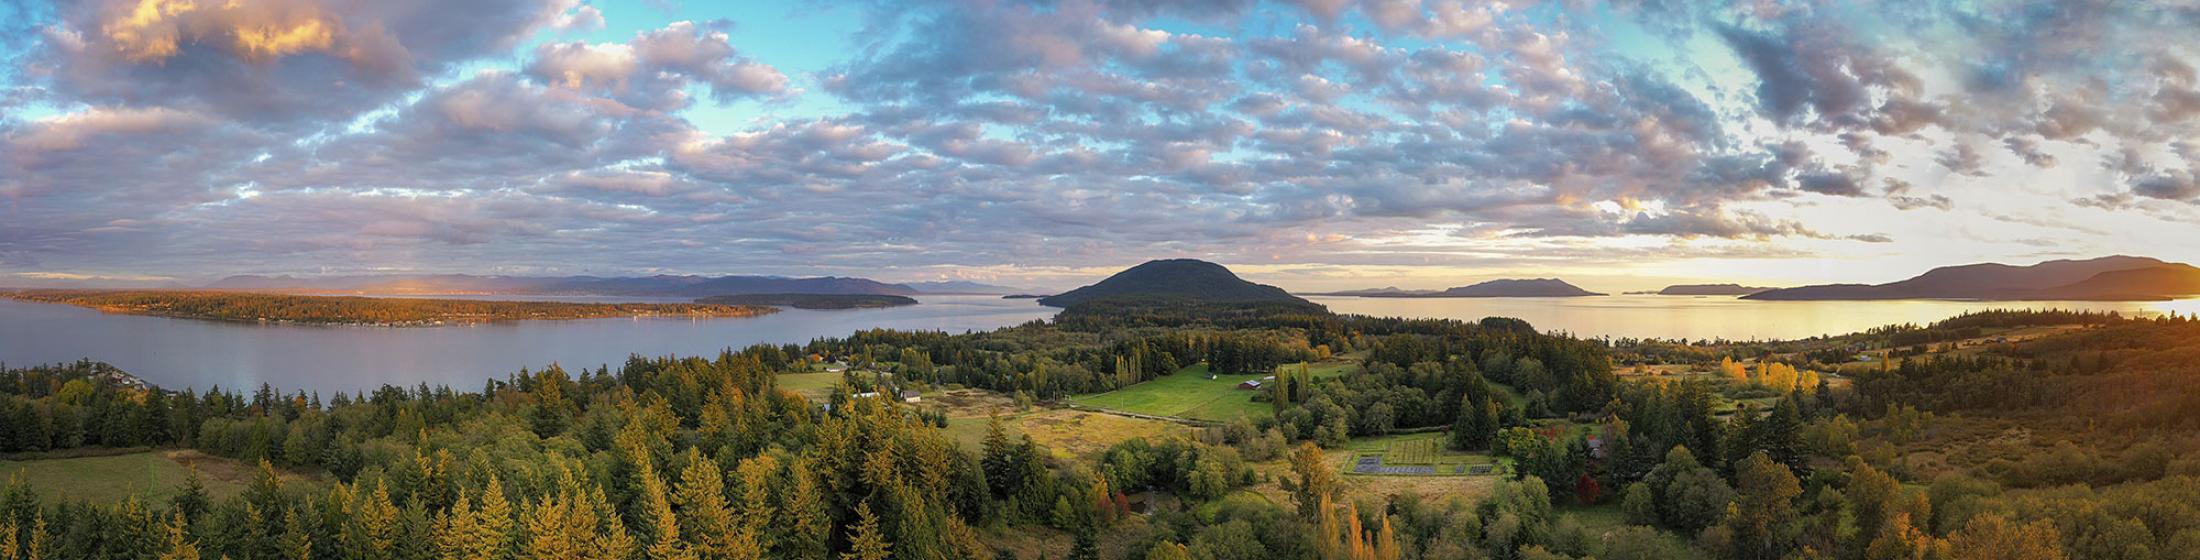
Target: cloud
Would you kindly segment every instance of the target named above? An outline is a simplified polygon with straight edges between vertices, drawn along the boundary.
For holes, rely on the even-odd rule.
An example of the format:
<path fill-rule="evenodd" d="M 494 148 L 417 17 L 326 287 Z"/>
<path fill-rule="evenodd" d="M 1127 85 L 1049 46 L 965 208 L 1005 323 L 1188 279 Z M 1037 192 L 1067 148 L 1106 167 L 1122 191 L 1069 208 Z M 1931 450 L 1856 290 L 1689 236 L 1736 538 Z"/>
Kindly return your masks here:
<path fill-rule="evenodd" d="M 2187 201 L 2200 197 L 2200 181 L 2196 181 L 2193 172 L 2182 170 L 2176 170 L 2157 173 L 2131 179 L 2131 193 L 2141 196 L 2159 199 Z"/>
<path fill-rule="evenodd" d="M 558 0 L 489 0 L 443 4 L 399 2 L 336 2 L 328 0 L 274 0 L 222 3 L 205 0 L 96 0 L 64 6 L 27 60 L 55 94 L 94 105 L 160 105 L 248 120 L 268 121 L 337 116 L 383 103 L 455 64 L 505 48 L 524 35 L 556 20 L 570 6 Z"/>
<path fill-rule="evenodd" d="M 878 0 L 778 20 L 718 6 L 682 6 L 684 21 L 633 30 L 631 7 L 564 0 L 487 0 L 444 4 L 322 1 L 96 0 L 34 7 L 0 30 L 0 263 L 76 273 L 139 267 L 192 272 L 264 265 L 269 254 L 300 266 L 478 266 L 516 269 L 849 271 L 957 265 L 1067 268 L 1163 253 L 1288 262 L 1466 262 L 1468 253 L 1531 261 L 1552 253 L 1609 257 L 1618 245 L 1710 258 L 1795 258 L 1832 244 L 1891 243 L 1899 249 L 1991 219 L 1983 209 L 2031 203 L 2165 209 L 2196 198 L 2191 172 L 2200 101 L 2179 11 L 2141 3 L 1974 10 L 1932 3 L 1856 11 L 1769 4 L 1623 3 L 1590 13 L 1577 3 L 1098 0 L 986 3 Z M 858 17 L 842 51 L 791 53 L 746 30 Z M 1885 205 L 1946 212 L 1892 234 L 1857 230 Z M 1647 32 L 1613 34 L 1615 17 Z"/>
<path fill-rule="evenodd" d="M 790 80 L 776 68 L 741 57 L 729 42 L 729 36 L 723 32 L 701 30 L 691 22 L 676 22 L 662 29 L 639 33 L 631 42 L 622 44 L 594 44 L 585 42 L 547 43 L 538 47 L 526 72 L 541 82 L 613 98 L 635 108 L 662 111 L 677 110 L 688 106 L 687 88 L 692 84 L 707 87 L 717 101 L 786 93 Z"/>

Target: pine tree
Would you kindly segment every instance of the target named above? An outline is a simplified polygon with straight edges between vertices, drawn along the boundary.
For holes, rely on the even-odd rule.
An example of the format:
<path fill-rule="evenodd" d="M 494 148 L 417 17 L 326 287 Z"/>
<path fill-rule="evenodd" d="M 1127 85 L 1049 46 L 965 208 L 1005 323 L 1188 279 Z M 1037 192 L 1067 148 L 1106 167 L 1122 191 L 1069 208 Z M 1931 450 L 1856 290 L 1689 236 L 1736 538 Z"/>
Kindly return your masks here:
<path fill-rule="evenodd" d="M 483 494 L 475 518 L 483 552 L 488 554 L 487 558 L 502 559 L 510 557 L 513 546 L 515 524 L 512 505 L 507 499 L 502 485 L 498 478 L 492 475 Z"/>
<path fill-rule="evenodd" d="M 187 520 L 196 519 L 210 508 L 210 501 L 200 473 L 196 467 L 189 467 L 184 487 L 171 501 L 171 508 L 185 516 Z"/>
<path fill-rule="evenodd" d="M 47 523 L 42 511 L 35 514 L 33 524 L 21 555 L 24 560 L 46 560 L 48 551 Z"/>
<path fill-rule="evenodd" d="M 398 536 L 397 526 L 399 513 L 391 502 L 385 485 L 378 480 L 373 493 L 347 501 L 347 529 L 343 535 L 346 549 L 364 558 L 373 559 L 390 558 Z M 354 495 L 359 494 L 355 483 L 348 493 Z"/>
<path fill-rule="evenodd" d="M 522 557 L 539 560 L 580 560 L 584 558 L 578 539 L 586 539 L 593 527 L 583 530 L 570 523 L 575 516 L 569 511 L 570 505 L 557 496 L 548 496 L 526 508 L 525 523 L 527 538 L 521 545 Z"/>
<path fill-rule="evenodd" d="M 475 554 L 477 546 L 472 540 L 479 531 L 475 524 L 475 516 L 468 496 L 461 495 L 455 503 L 437 518 L 435 537 L 442 558 L 470 560 L 480 560 Z"/>
<path fill-rule="evenodd" d="M 740 480 L 739 500 L 736 504 L 740 530 L 756 540 L 755 546 L 766 549 L 774 547 L 774 536 L 780 532 L 773 521 L 777 516 L 772 497 L 781 470 L 778 460 L 769 455 L 758 455 L 741 462 L 737 469 Z"/>
<path fill-rule="evenodd" d="M 688 467 L 683 470 L 675 495 L 679 509 L 678 523 L 684 540 L 700 558 L 714 559 L 728 557 L 734 549 L 734 540 L 741 531 L 736 524 L 731 510 L 726 502 L 721 471 L 715 463 L 691 447 L 687 456 Z"/>
<path fill-rule="evenodd" d="M 693 560 L 695 556 L 682 540 L 680 527 L 667 495 L 665 484 L 655 473 L 646 459 L 639 463 L 640 472 L 636 475 L 643 484 L 638 513 L 648 524 L 646 533 L 651 540 L 645 551 L 649 560 Z"/>
<path fill-rule="evenodd" d="M 841 555 L 841 560 L 886 560 L 890 557 L 891 546 L 880 532 L 878 518 L 873 514 L 868 502 L 858 504 L 856 509 L 857 523 L 849 532 L 850 551 Z"/>
<path fill-rule="evenodd" d="M 588 491 L 588 505 L 591 509 L 583 523 L 577 523 L 574 527 L 596 526 L 595 533 L 586 542 L 584 558 L 624 558 L 629 557 L 637 544 L 599 486 Z"/>
<path fill-rule="evenodd" d="M 167 527 L 167 533 L 163 551 L 159 557 L 160 560 L 198 560 L 200 556 L 196 544 L 189 539 L 185 519 L 180 512 L 173 516 Z"/>
<path fill-rule="evenodd" d="M 804 460 L 795 464 L 789 471 L 793 484 L 782 510 L 784 521 L 781 525 L 787 535 L 781 542 L 779 548 L 787 557 L 801 559 L 824 559 L 827 554 L 826 546 L 831 528 L 831 522 L 815 475 L 811 473 L 808 461 Z"/>
<path fill-rule="evenodd" d="M 0 512 L 0 560 L 17 560 L 20 547 L 18 540 L 19 530 L 14 520 L 14 516 L 5 512 Z"/>
<path fill-rule="evenodd" d="M 280 548 L 282 560 L 310 560 L 312 556 L 312 535 L 298 514 L 300 508 L 287 509 L 284 515 L 284 530 L 283 537 L 278 544 Z"/>

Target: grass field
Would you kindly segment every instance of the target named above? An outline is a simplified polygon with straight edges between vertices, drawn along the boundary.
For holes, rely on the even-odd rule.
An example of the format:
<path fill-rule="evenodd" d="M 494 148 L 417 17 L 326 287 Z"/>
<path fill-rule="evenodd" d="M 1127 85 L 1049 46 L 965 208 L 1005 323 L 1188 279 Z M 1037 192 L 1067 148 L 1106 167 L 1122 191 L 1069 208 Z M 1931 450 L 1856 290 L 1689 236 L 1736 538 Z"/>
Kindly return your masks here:
<path fill-rule="evenodd" d="M 1264 417 L 1274 414 L 1269 404 L 1251 400 L 1255 391 L 1237 389 L 1238 383 L 1260 379 L 1266 375 L 1221 375 L 1209 380 L 1209 367 L 1203 363 L 1181 369 L 1176 373 L 1106 393 L 1071 397 L 1070 402 L 1079 405 L 1148 415 L 1176 417 L 1220 422 L 1242 417 L 1253 418 Z M 1333 377 L 1359 370 L 1356 362 L 1329 361 L 1309 365 L 1309 373 L 1317 378 Z M 1300 364 L 1287 364 L 1280 368 L 1296 369 Z"/>
<path fill-rule="evenodd" d="M 255 476 L 256 468 L 232 460 L 214 457 L 188 450 L 141 451 L 117 455 L 0 462 L 0 480 L 23 479 L 49 503 L 80 500 L 115 502 L 134 495 L 144 502 L 161 502 L 172 498 L 183 486 L 193 465 L 200 470 L 202 482 L 211 496 L 222 498 L 236 494 Z"/>
<path fill-rule="evenodd" d="M 1269 405 L 1251 401 L 1252 391 L 1236 389 L 1241 382 L 1260 379 L 1261 375 L 1222 375 L 1210 380 L 1206 363 L 1180 369 L 1177 373 L 1105 393 L 1072 397 L 1071 402 L 1080 405 L 1149 415 L 1177 417 L 1216 421 L 1225 421 L 1239 417 L 1257 417 L 1272 414 Z"/>
<path fill-rule="evenodd" d="M 950 419 L 946 432 L 966 449 L 974 452 L 981 449 L 990 414 L 1001 414 L 1004 427 L 1011 437 L 1028 434 L 1035 443 L 1047 448 L 1056 456 L 1065 459 L 1082 458 L 1097 454 L 1119 443 L 1134 438 L 1190 437 L 1192 428 L 1167 421 L 1141 419 L 1080 410 L 1039 408 L 1018 410 L 1010 398 L 989 391 L 965 389 L 928 395 L 920 406 L 945 413 Z"/>
<path fill-rule="evenodd" d="M 829 395 L 832 387 L 840 383 L 843 378 L 843 374 L 838 372 L 821 372 L 787 373 L 778 375 L 777 383 L 780 388 L 795 391 L 816 399 L 822 399 Z"/>
<path fill-rule="evenodd" d="M 1058 457 L 1066 459 L 1082 458 L 1096 455 L 1121 442 L 1140 437 L 1151 439 L 1178 436 L 1189 436 L 1191 428 L 1164 421 L 1140 419 L 1095 412 L 1064 409 L 1036 409 L 1029 412 L 1003 416 L 1004 427 L 1011 436 L 1029 435 L 1035 443 L 1046 448 Z M 984 417 L 952 418 L 946 431 L 969 451 L 981 450 L 988 420 Z"/>

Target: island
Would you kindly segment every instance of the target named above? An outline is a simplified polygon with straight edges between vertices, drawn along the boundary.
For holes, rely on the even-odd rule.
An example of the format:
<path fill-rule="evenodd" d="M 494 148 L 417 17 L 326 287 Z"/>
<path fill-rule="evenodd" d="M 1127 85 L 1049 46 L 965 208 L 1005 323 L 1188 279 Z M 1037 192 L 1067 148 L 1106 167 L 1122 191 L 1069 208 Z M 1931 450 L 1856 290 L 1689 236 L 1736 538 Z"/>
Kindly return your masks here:
<path fill-rule="evenodd" d="M 834 310 L 884 308 L 915 305 L 920 301 L 906 296 L 875 294 L 736 294 L 706 297 L 695 301 L 700 304 L 790 307 L 809 310 Z"/>
<path fill-rule="evenodd" d="M 593 303 L 274 294 L 241 292 L 142 290 L 20 290 L 0 292 L 0 297 L 23 301 L 73 305 L 114 313 L 216 321 L 282 323 L 338 326 L 427 327 L 524 320 L 558 320 L 645 317 L 728 318 L 760 316 L 778 311 L 768 306 L 688 303 Z"/>
<path fill-rule="evenodd" d="M 1060 294 L 1037 299 L 1041 305 L 1065 308 L 1091 302 L 1107 301 L 1111 304 L 1160 302 L 1204 304 L 1266 304 L 1273 303 L 1310 308 L 1321 308 L 1278 287 L 1245 281 L 1219 264 L 1191 259 L 1164 259 L 1149 261 L 1122 271 L 1099 282 Z"/>
<path fill-rule="evenodd" d="M 2053 260 L 2025 266 L 1986 263 L 1936 268 L 1906 280 L 1882 284 L 1828 284 L 1767 291 L 1748 295 L 1743 299 L 1791 301 L 1923 299 L 2067 301 L 2161 301 L 2200 295 L 2200 267 L 2143 257 L 2120 255 L 2082 260 Z"/>
<path fill-rule="evenodd" d="M 1535 279 L 1498 279 L 1467 286 L 1455 287 L 1436 292 L 1387 292 L 1373 291 L 1360 293 L 1360 297 L 1418 298 L 1485 298 L 1508 297 L 1582 297 L 1607 295 L 1585 290 L 1559 279 L 1551 278 Z"/>
<path fill-rule="evenodd" d="M 1778 288 L 1744 286 L 1737 284 L 1727 283 L 1719 284 L 1673 285 L 1656 292 L 1648 292 L 1652 295 L 1677 296 L 1744 296 L 1777 289 Z"/>
<path fill-rule="evenodd" d="M 1406 290 L 1393 286 L 1381 288 L 1309 293 L 1308 295 L 1338 297 L 1396 297 L 1433 294 L 1433 291 L 1419 290 Z"/>
<path fill-rule="evenodd" d="M 1035 299 L 1044 298 L 1050 296 L 1039 294 L 1013 294 L 1002 296 L 1002 299 Z"/>

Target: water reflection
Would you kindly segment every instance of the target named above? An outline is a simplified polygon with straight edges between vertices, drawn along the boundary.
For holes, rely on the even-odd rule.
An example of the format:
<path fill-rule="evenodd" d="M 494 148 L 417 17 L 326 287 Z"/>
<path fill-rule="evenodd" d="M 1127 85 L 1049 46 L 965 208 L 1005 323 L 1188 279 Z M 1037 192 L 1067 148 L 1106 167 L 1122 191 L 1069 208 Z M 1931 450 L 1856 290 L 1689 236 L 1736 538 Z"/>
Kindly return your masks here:
<path fill-rule="evenodd" d="M 798 343 L 821 337 L 838 337 L 866 328 L 923 329 L 950 331 L 988 330 L 1052 316 L 1055 311 L 1028 300 L 1007 300 L 984 296 L 925 296 L 921 305 L 886 309 L 831 311 L 788 310 L 763 317 L 732 319 L 642 318 L 523 322 L 432 328 L 322 327 L 231 323 L 106 314 L 72 306 L 0 300 L 0 361 L 17 365 L 91 359 L 107 361 L 165 387 L 255 387 L 263 381 L 283 388 L 326 391 L 369 389 L 383 385 L 446 384 L 467 389 L 514 371 L 557 363 L 573 368 L 622 363 L 627 355 L 711 355 L 722 349 L 759 343 Z"/>

